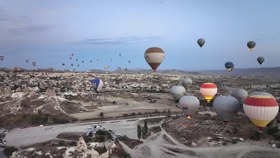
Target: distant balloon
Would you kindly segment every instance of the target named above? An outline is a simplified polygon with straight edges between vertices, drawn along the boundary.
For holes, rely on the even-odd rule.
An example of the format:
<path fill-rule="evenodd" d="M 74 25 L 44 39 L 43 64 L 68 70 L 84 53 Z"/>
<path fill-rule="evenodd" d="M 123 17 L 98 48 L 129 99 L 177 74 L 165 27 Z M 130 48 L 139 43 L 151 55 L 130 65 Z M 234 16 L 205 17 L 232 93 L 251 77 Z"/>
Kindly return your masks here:
<path fill-rule="evenodd" d="M 109 59 L 112 61 L 112 58 Z"/>
<path fill-rule="evenodd" d="M 264 62 L 265 58 L 261 56 L 257 58 L 257 60 L 260 65 Z"/>
<path fill-rule="evenodd" d="M 72 56 L 74 56 L 73 52 L 71 55 Z"/>
<path fill-rule="evenodd" d="M 145 59 L 148 64 L 149 64 L 153 71 L 156 71 L 157 69 L 164 59 L 165 55 L 163 50 L 161 48 L 157 47 L 150 47 L 152 48 L 148 48 L 145 52 Z"/>
<path fill-rule="evenodd" d="M 197 40 L 198 45 L 201 47 L 205 44 L 205 40 L 202 38 L 201 38 Z"/>
<path fill-rule="evenodd" d="M 99 58 L 95 59 L 98 61 L 99 61 Z"/>
<path fill-rule="evenodd" d="M 203 83 L 200 87 L 200 92 L 204 98 L 207 102 L 207 103 L 211 103 L 210 102 L 212 99 L 216 94 L 218 89 L 216 84 L 212 83 Z"/>
<path fill-rule="evenodd" d="M 185 78 L 182 80 L 182 84 L 186 90 L 187 90 L 192 83 L 192 79 L 188 77 L 189 78 Z"/>
<path fill-rule="evenodd" d="M 103 86 L 103 81 L 99 78 L 94 78 L 96 79 L 90 80 L 91 84 L 92 82 L 93 88 L 96 92 L 100 92 Z"/>
<path fill-rule="evenodd" d="M 192 115 L 197 112 L 200 104 L 200 102 L 197 97 L 193 96 L 182 96 L 179 101 L 179 105 L 183 110 L 186 114 L 188 118 L 191 118 Z"/>
<path fill-rule="evenodd" d="M 78 67 L 81 65 L 77 64 Z"/>
<path fill-rule="evenodd" d="M 75 60 L 78 61 L 78 59 Z"/>
<path fill-rule="evenodd" d="M 232 71 L 234 68 L 234 64 L 231 62 L 227 62 L 226 61 L 225 66 L 228 71 Z"/>
<path fill-rule="evenodd" d="M 92 60 L 90 60 L 90 63 L 92 63 Z"/>
<path fill-rule="evenodd" d="M 248 95 L 248 92 L 244 89 L 238 88 L 234 88 L 230 91 L 230 95 L 234 97 L 238 100 L 241 105 L 242 105 L 244 101 Z"/>
<path fill-rule="evenodd" d="M 248 43 L 247 41 L 247 46 L 251 52 L 254 48 L 255 48 L 256 44 L 254 41 L 249 41 Z"/>
<path fill-rule="evenodd" d="M 279 110 L 279 106 L 274 96 L 266 92 L 261 92 L 257 91 L 259 92 L 251 92 L 245 100 L 243 106 L 244 111 L 249 118 L 255 125 L 261 129 L 267 126 L 267 124 L 273 120 L 276 116 L 277 115 Z"/>
<path fill-rule="evenodd" d="M 4 60 L 4 56 L 0 56 L 0 60 L 3 61 Z"/>
<path fill-rule="evenodd" d="M 72 60 L 72 57 L 69 57 L 70 60 Z"/>
<path fill-rule="evenodd" d="M 176 102 L 180 100 L 179 99 L 183 96 L 186 91 L 184 87 L 182 86 L 172 86 L 172 89 L 171 87 L 170 91 L 172 95 L 172 96 Z"/>
<path fill-rule="evenodd" d="M 73 62 L 72 64 L 71 62 L 71 66 L 74 66 Z"/>
<path fill-rule="evenodd" d="M 231 96 L 217 96 L 213 102 L 213 105 L 214 109 L 218 115 L 218 117 L 224 121 L 226 124 L 229 120 L 230 122 L 239 110 L 240 109 L 240 105 L 239 101 L 235 98 Z"/>
<path fill-rule="evenodd" d="M 130 59 L 128 62 L 129 63 L 131 63 Z"/>
<path fill-rule="evenodd" d="M 34 60 L 32 63 L 33 67 L 37 66 L 36 65 L 36 62 Z"/>
<path fill-rule="evenodd" d="M 84 63 L 84 61 L 81 62 Z"/>
<path fill-rule="evenodd" d="M 25 60 L 26 63 L 29 63 L 29 60 Z"/>
<path fill-rule="evenodd" d="M 65 63 L 62 63 L 62 66 L 65 66 Z"/>
<path fill-rule="evenodd" d="M 120 58 L 122 56 L 120 52 L 119 54 Z"/>

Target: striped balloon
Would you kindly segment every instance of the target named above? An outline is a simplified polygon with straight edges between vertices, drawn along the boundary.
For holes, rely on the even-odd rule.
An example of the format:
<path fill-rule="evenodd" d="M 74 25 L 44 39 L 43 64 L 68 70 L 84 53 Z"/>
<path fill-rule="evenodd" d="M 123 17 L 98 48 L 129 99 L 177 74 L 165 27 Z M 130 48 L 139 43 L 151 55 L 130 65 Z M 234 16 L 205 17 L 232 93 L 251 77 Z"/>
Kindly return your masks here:
<path fill-rule="evenodd" d="M 99 78 L 94 78 L 96 79 L 90 80 L 91 84 L 92 82 L 93 88 L 96 92 L 100 92 L 101 88 L 102 90 L 103 85 L 103 81 Z"/>
<path fill-rule="evenodd" d="M 210 103 L 210 102 L 215 95 L 216 95 L 218 88 L 217 90 L 217 85 L 213 83 L 203 83 L 200 87 L 200 92 L 207 102 Z"/>
<path fill-rule="evenodd" d="M 257 127 L 262 128 L 266 127 L 268 123 L 272 121 L 276 116 L 278 112 L 279 108 L 279 106 L 275 98 L 270 94 L 266 92 L 254 92 L 250 94 L 249 94 L 247 98 L 245 100 L 243 106 L 243 108 L 246 114 L 250 119 Z"/>
<path fill-rule="evenodd" d="M 156 70 L 159 66 L 163 60 L 165 56 L 164 52 L 161 48 L 157 47 L 150 47 L 152 48 L 148 48 L 145 52 L 145 59 L 150 66 L 153 70 L 153 71 L 157 71 Z"/>

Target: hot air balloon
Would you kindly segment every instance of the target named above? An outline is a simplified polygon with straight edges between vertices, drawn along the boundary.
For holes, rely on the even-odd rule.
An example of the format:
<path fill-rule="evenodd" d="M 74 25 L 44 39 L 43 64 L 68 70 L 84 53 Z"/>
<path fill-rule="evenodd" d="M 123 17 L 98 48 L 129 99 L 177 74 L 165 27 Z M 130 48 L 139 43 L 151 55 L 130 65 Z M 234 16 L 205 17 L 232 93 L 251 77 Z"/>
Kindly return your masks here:
<path fill-rule="evenodd" d="M 258 63 L 261 65 L 264 61 L 265 60 L 264 57 L 261 56 L 257 58 Z"/>
<path fill-rule="evenodd" d="M 131 63 L 130 59 L 128 62 L 129 63 Z"/>
<path fill-rule="evenodd" d="M 200 92 L 204 98 L 207 102 L 207 103 L 211 103 L 210 102 L 212 99 L 216 94 L 218 89 L 217 90 L 217 85 L 213 83 L 203 83 L 200 87 Z"/>
<path fill-rule="evenodd" d="M 247 41 L 247 47 L 248 47 L 250 51 L 252 51 L 256 45 L 257 44 L 253 41 L 249 41 L 248 43 Z"/>
<path fill-rule="evenodd" d="M 182 84 L 186 90 L 187 90 L 192 83 L 192 79 L 190 78 L 185 78 L 182 80 Z"/>
<path fill-rule="evenodd" d="M 32 63 L 33 67 L 37 66 L 36 65 L 36 62 L 34 60 Z"/>
<path fill-rule="evenodd" d="M 99 61 L 99 58 L 95 59 L 98 61 Z"/>
<path fill-rule="evenodd" d="M 232 71 L 234 68 L 234 64 L 231 62 L 227 62 L 226 61 L 225 66 L 228 71 Z"/>
<path fill-rule="evenodd" d="M 73 52 L 71 55 L 72 56 L 74 56 Z"/>
<path fill-rule="evenodd" d="M 100 92 L 101 88 L 102 90 L 103 85 L 103 81 L 99 78 L 94 78 L 96 79 L 90 80 L 91 84 L 92 82 L 93 88 L 97 93 Z"/>
<path fill-rule="evenodd" d="M 162 62 L 164 60 L 165 54 L 164 56 L 164 52 L 161 48 L 157 47 L 150 47 L 152 48 L 148 48 L 145 52 L 145 56 L 144 56 L 147 63 L 149 64 L 153 71 L 157 71 L 156 70 Z"/>
<path fill-rule="evenodd" d="M 240 109 L 240 105 L 239 101 L 235 98 L 231 96 L 217 96 L 213 102 L 213 105 L 214 109 L 216 112 L 219 118 L 223 120 L 225 124 L 229 121 L 231 121 L 236 114 L 239 110 Z"/>
<path fill-rule="evenodd" d="M 120 58 L 121 57 L 121 53 L 119 53 Z"/>
<path fill-rule="evenodd" d="M 92 60 L 90 60 L 90 63 L 92 63 Z"/>
<path fill-rule="evenodd" d="M 178 102 L 181 97 L 183 96 L 186 91 L 184 87 L 182 86 L 172 86 L 172 88 L 170 90 L 171 93 L 173 98 L 174 98 L 175 102 Z"/>
<path fill-rule="evenodd" d="M 77 64 L 78 67 L 81 65 Z"/>
<path fill-rule="evenodd" d="M 65 63 L 62 63 L 62 66 L 65 66 Z"/>
<path fill-rule="evenodd" d="M 230 91 L 230 95 L 234 97 L 238 100 L 241 105 L 242 105 L 244 101 L 248 95 L 248 92 L 244 89 L 238 88 L 234 88 Z"/>
<path fill-rule="evenodd" d="M 187 117 L 187 118 L 191 119 L 192 115 L 197 112 L 199 107 L 200 103 L 198 98 L 194 96 L 182 96 L 179 101 L 179 105 L 183 110 L 185 113 Z"/>
<path fill-rule="evenodd" d="M 71 66 L 74 66 L 73 62 L 72 64 L 71 62 Z"/>
<path fill-rule="evenodd" d="M 25 60 L 26 63 L 29 63 L 29 60 Z"/>
<path fill-rule="evenodd" d="M 69 57 L 70 60 L 72 60 L 72 57 Z"/>
<path fill-rule="evenodd" d="M 243 103 L 243 107 L 244 111 L 249 118 L 254 124 L 256 126 L 262 129 L 267 126 L 267 124 L 273 120 L 276 116 L 278 114 L 279 106 L 274 96 L 266 92 L 262 92 L 258 91 L 256 92 L 254 92 L 250 93 Z"/>
<path fill-rule="evenodd" d="M 0 60 L 3 61 L 4 60 L 4 56 L 0 56 Z"/>
<path fill-rule="evenodd" d="M 201 38 L 197 40 L 198 45 L 201 47 L 205 44 L 205 40 L 202 38 Z"/>
<path fill-rule="evenodd" d="M 78 61 L 78 59 L 75 60 Z"/>

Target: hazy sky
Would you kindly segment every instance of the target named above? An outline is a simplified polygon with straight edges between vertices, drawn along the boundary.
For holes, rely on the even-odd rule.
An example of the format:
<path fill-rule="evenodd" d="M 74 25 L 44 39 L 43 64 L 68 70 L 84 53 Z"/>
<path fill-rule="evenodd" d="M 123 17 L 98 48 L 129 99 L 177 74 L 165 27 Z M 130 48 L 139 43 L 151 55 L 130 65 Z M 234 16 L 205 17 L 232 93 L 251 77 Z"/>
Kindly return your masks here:
<path fill-rule="evenodd" d="M 5 56 L 4 62 L 0 62 L 0 66 L 11 67 L 17 66 L 31 68 L 31 62 L 36 61 L 39 68 L 53 67 L 58 69 L 71 68 L 70 63 L 80 64 L 79 70 L 100 69 L 107 65 L 113 70 L 119 67 L 150 69 L 144 58 L 144 53 L 147 48 L 154 46 L 161 47 L 165 52 L 165 58 L 159 69 L 203 70 L 212 69 L 224 69 L 224 63 L 231 60 L 237 68 L 260 67 L 256 60 L 258 56 L 266 57 L 262 67 L 273 67 L 280 66 L 280 0 L 274 0 L 156 0 L 58 0 L 0 0 L 0 55 Z M 257 43 L 254 50 L 251 54 L 246 45 L 248 40 L 253 40 Z M 196 44 L 197 39 L 203 37 L 207 43 L 201 48 Z M 78 62 L 69 60 L 71 53 L 75 54 L 74 59 L 79 58 Z M 29 64 L 25 63 L 26 59 L 30 60 Z M 60 64 L 66 63 L 65 68 Z M 123 57 L 118 57 L 120 52 Z M 80 62 L 84 60 L 84 65 Z M 93 63 L 88 62 L 93 59 Z M 127 60 L 131 60 L 130 65 Z M 101 60 L 96 61 L 97 57 Z"/>

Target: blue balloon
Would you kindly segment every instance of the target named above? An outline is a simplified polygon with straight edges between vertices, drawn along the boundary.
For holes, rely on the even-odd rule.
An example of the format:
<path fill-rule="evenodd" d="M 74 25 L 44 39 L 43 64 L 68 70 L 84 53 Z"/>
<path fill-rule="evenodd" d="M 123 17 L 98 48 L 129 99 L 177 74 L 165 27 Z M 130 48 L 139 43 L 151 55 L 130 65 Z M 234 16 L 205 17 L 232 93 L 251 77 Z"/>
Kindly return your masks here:
<path fill-rule="evenodd" d="M 97 78 L 90 80 L 91 84 L 92 82 L 93 88 L 96 92 L 99 92 L 101 89 L 103 85 L 103 81 L 99 78 Z"/>
<path fill-rule="evenodd" d="M 231 62 L 227 62 L 226 61 L 225 66 L 228 71 L 232 71 L 234 68 L 234 64 Z"/>

